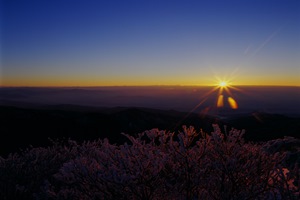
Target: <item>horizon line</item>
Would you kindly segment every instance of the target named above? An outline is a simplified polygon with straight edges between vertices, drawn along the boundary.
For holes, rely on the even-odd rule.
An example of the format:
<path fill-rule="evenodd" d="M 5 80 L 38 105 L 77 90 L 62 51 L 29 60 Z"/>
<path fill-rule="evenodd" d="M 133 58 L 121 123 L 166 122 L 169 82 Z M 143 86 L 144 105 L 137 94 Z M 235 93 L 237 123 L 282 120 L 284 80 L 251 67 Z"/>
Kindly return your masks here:
<path fill-rule="evenodd" d="M 188 85 L 190 84 L 184 85 L 179 85 L 173 84 L 175 85 L 169 84 L 159 84 L 155 85 L 89 85 L 91 86 L 85 85 L 74 85 L 70 86 L 66 85 L 59 86 L 55 85 L 43 85 L 39 86 L 31 85 L 24 86 L 20 85 L 19 86 L 9 85 L 0 85 L 0 88 L 87 88 L 106 87 L 214 87 L 218 86 L 218 84 L 200 85 L 194 84 Z M 230 86 L 241 87 L 300 87 L 300 85 L 279 85 L 267 84 L 263 85 L 259 84 L 230 84 Z"/>

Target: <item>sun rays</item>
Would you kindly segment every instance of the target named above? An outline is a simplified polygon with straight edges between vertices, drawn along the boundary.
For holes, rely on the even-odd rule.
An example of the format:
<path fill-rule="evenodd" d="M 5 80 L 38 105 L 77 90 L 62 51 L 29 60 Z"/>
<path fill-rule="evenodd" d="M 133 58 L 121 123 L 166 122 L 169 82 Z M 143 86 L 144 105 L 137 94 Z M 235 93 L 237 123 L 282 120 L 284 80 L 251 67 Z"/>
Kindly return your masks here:
<path fill-rule="evenodd" d="M 201 109 L 199 114 L 204 117 L 209 114 L 215 115 L 219 116 L 223 109 L 237 110 L 239 107 L 238 102 L 234 94 L 233 95 L 233 91 L 242 92 L 242 90 L 238 88 L 233 86 L 231 80 L 226 80 L 228 79 L 221 80 L 220 78 L 216 77 L 217 81 L 216 80 L 217 83 L 207 92 L 200 97 L 200 100 L 198 104 L 192 108 L 190 112 L 181 120 L 177 123 L 175 127 L 178 127 L 182 121 L 189 117 L 190 114 L 194 112 L 201 106 L 204 106 Z M 207 102 L 214 102 L 216 103 L 211 103 L 207 104 Z"/>
<path fill-rule="evenodd" d="M 212 99 L 215 98 L 215 103 L 208 106 L 203 109 L 201 109 L 201 112 L 204 116 L 213 110 L 218 112 L 218 110 L 222 109 L 226 109 L 237 110 L 239 107 L 238 102 L 233 91 L 242 92 L 242 90 L 234 86 L 233 85 L 232 80 L 228 79 L 222 79 L 218 77 L 215 77 L 216 81 L 216 83 L 213 87 L 213 88 L 203 95 L 200 97 L 201 101 L 190 111 L 193 112 L 206 102 L 208 99 Z"/>
<path fill-rule="evenodd" d="M 230 108 L 233 109 L 238 109 L 238 104 L 233 95 L 231 91 L 232 90 L 240 90 L 237 88 L 232 86 L 229 81 L 224 80 L 220 80 L 216 87 L 216 90 L 218 90 L 218 94 L 216 106 L 219 108 L 221 108 L 225 106 L 225 99 L 227 99 L 227 102 Z"/>

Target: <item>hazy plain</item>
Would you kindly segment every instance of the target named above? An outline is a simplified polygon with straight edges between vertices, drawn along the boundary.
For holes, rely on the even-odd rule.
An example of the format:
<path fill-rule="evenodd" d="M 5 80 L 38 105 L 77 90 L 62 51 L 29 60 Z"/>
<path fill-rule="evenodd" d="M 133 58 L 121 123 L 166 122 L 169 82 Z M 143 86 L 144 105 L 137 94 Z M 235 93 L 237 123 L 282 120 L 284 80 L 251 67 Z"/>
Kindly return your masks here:
<path fill-rule="evenodd" d="M 215 109 L 218 96 L 220 92 L 219 88 L 210 87 L 188 86 L 146 86 L 141 87 L 64 87 L 56 88 L 34 87 L 6 87 L 0 88 L 0 103 L 3 105 L 25 106 L 66 105 L 75 105 L 107 108 L 116 107 L 141 107 L 189 112 L 211 111 Z M 300 115 L 300 87 L 282 87 L 260 86 L 239 86 L 241 87 L 229 88 L 229 94 L 225 89 L 221 92 L 224 96 L 224 109 L 230 110 L 226 98 L 230 96 L 235 99 L 238 104 L 238 108 L 233 112 L 240 113 L 244 113 L 256 111 L 293 115 Z"/>

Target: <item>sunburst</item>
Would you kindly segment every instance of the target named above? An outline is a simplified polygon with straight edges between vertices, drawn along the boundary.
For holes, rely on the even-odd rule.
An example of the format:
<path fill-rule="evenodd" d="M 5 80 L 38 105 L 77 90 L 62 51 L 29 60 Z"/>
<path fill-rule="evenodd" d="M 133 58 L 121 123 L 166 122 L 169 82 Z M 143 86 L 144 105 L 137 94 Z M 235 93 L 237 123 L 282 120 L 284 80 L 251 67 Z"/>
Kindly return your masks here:
<path fill-rule="evenodd" d="M 227 102 L 231 109 L 238 109 L 238 104 L 234 97 L 231 91 L 232 90 L 238 90 L 237 88 L 233 87 L 230 81 L 228 80 L 222 80 L 218 79 L 219 81 L 217 85 L 218 94 L 216 106 L 219 108 L 224 107 L 225 103 L 225 99 L 227 99 Z"/>
<path fill-rule="evenodd" d="M 241 92 L 243 91 L 238 88 L 233 86 L 232 82 L 233 81 L 224 79 L 222 81 L 220 78 L 216 77 L 217 81 L 217 85 L 216 83 L 213 88 L 206 93 L 201 96 L 201 101 L 194 107 L 192 109 L 184 118 L 177 123 L 175 127 L 176 127 L 185 119 L 207 101 L 212 96 L 217 95 L 215 104 L 213 104 L 210 106 L 206 107 L 199 112 L 203 116 L 207 115 L 208 113 L 216 108 L 221 108 L 225 106 L 227 104 L 230 108 L 234 110 L 238 109 L 238 103 L 231 91 L 233 90 Z"/>
<path fill-rule="evenodd" d="M 226 87 L 228 85 L 226 81 L 221 81 L 219 84 L 220 87 Z"/>

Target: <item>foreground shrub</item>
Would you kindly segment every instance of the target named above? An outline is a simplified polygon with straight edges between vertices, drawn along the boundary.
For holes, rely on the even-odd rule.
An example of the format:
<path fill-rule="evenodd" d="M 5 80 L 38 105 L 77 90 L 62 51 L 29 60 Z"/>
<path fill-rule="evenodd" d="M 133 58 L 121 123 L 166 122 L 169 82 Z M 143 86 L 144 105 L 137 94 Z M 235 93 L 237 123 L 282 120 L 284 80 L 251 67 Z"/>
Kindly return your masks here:
<path fill-rule="evenodd" d="M 1 199 L 13 200 L 22 199 L 34 199 L 35 195 L 39 193 L 42 186 L 48 181 L 56 182 L 53 176 L 61 167 L 63 163 L 67 162 L 71 159 L 78 155 L 77 150 L 77 144 L 73 141 L 69 141 L 69 145 L 63 145 L 59 142 L 53 142 L 53 146 L 46 148 L 31 148 L 23 151 L 21 155 L 15 154 L 10 154 L 8 158 L 4 159 L 0 157 L 0 193 Z"/>
<path fill-rule="evenodd" d="M 107 139 L 87 142 L 80 145 L 72 141 L 67 145 L 58 145 L 47 148 L 34 148 L 19 155 L 12 155 L 8 158 L 0 160 L 1 194 L 5 199 L 107 199 L 220 199 L 299 199 L 299 171 L 298 166 L 299 160 L 294 159 L 292 163 L 289 155 L 299 152 L 299 140 L 292 138 L 285 139 L 294 142 L 293 152 L 282 149 L 274 151 L 274 144 L 278 144 L 280 140 L 262 144 L 246 143 L 243 139 L 244 132 L 233 129 L 227 132 L 226 127 L 223 134 L 218 125 L 213 125 L 214 131 L 210 134 L 196 131 L 193 127 L 184 127 L 180 133 L 172 133 L 155 129 L 144 132 L 135 137 L 124 134 L 128 139 L 128 143 L 121 145 L 110 144 Z"/>

